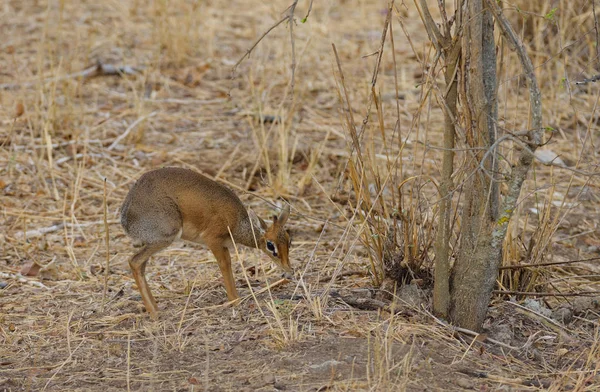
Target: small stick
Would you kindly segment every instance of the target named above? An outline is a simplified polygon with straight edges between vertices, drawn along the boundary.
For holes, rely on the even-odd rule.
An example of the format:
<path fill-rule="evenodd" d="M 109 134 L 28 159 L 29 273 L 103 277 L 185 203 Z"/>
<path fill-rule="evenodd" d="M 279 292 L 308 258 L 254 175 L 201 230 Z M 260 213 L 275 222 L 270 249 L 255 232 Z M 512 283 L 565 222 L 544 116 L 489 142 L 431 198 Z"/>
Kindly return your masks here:
<path fill-rule="evenodd" d="M 480 338 L 482 340 L 497 345 L 510 350 L 519 350 L 528 346 L 528 341 L 523 347 L 518 347 L 512 346 L 507 344 L 480 334 L 474 331 L 464 328 L 458 327 L 451 325 L 440 319 L 436 317 L 425 309 L 422 309 L 425 313 L 431 317 L 435 322 L 442 326 L 451 329 L 449 330 L 472 336 L 476 342 Z"/>
<path fill-rule="evenodd" d="M 506 302 L 511 305 L 516 307 L 520 312 L 526 313 L 535 317 L 543 324 L 554 330 L 557 334 L 567 333 L 573 335 L 577 334 L 573 331 L 572 331 L 561 325 L 555 321 L 544 315 L 526 307 L 519 304 L 511 301 Z"/>
<path fill-rule="evenodd" d="M 102 311 L 104 311 L 104 307 L 106 303 L 106 299 L 108 283 L 108 279 L 110 264 L 110 243 L 109 228 L 108 219 L 107 196 L 107 181 L 104 177 L 104 192 L 103 196 L 104 212 L 105 241 L 106 247 L 106 266 L 105 270 L 104 283 L 102 305 Z"/>
<path fill-rule="evenodd" d="M 98 76 L 112 76 L 133 75 L 138 74 L 142 68 L 129 66 L 117 66 L 109 64 L 96 63 L 97 64 L 78 72 L 62 76 L 48 78 L 43 80 L 42 83 L 57 82 L 64 80 L 79 78 L 86 79 Z M 27 82 L 22 84 L 9 83 L 7 84 L 0 84 L 0 90 L 6 90 L 19 89 L 25 87 L 31 87 L 36 85 L 40 82 Z"/>
<path fill-rule="evenodd" d="M 46 289 L 51 289 L 40 282 L 32 280 L 27 279 L 20 274 L 15 274 L 3 272 L 0 272 L 0 278 L 10 279 L 14 279 L 21 283 L 24 283 L 29 284 L 33 286 Z"/>
<path fill-rule="evenodd" d="M 396 311 L 392 311 L 389 304 L 385 303 L 385 302 L 370 298 L 350 296 L 346 295 L 341 295 L 339 292 L 332 290 L 330 294 L 332 298 L 339 298 L 347 304 L 355 308 L 363 310 L 383 310 L 388 311 L 391 313 L 397 313 L 399 312 L 396 308 Z"/>
<path fill-rule="evenodd" d="M 595 82 L 599 80 L 600 80 L 600 74 L 598 75 L 596 75 L 590 78 L 587 78 L 580 81 L 575 82 L 576 85 L 582 85 Z"/>
<path fill-rule="evenodd" d="M 50 176 L 53 188 L 53 196 L 55 201 L 58 201 L 60 198 L 57 187 L 53 167 L 53 156 L 52 139 L 48 129 L 49 125 L 44 123 L 43 130 L 43 134 L 46 145 L 46 150 L 48 162 L 48 169 Z"/>

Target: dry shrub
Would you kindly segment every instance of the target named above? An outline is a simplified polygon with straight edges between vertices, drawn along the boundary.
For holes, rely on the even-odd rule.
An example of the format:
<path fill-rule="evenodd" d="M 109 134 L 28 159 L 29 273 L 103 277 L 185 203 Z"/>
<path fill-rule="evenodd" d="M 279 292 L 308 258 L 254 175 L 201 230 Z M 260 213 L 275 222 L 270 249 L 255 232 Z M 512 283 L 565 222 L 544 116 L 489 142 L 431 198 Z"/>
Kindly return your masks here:
<path fill-rule="evenodd" d="M 425 177 L 417 176 L 409 177 L 403 173 L 402 162 L 404 147 L 402 135 L 394 130 L 390 136 L 384 124 L 384 115 L 381 109 L 380 97 L 372 96 L 377 110 L 377 118 L 373 119 L 373 124 L 366 124 L 364 132 L 358 130 L 351 116 L 346 116 L 344 125 L 353 143 L 349 148 L 352 155 L 348 163 L 348 178 L 355 196 L 350 207 L 359 224 L 362 242 L 367 248 L 373 282 L 377 287 L 383 285 L 384 291 L 393 292 L 394 286 L 409 283 L 415 278 L 429 281 L 431 265 L 429 255 L 434 238 L 432 207 L 428 203 L 423 188 L 431 185 L 432 181 Z M 344 98 L 343 85 L 339 96 Z"/>
<path fill-rule="evenodd" d="M 594 99 L 592 85 L 578 85 L 574 83 L 599 73 L 596 23 L 592 2 L 583 0 L 529 1 L 520 0 L 513 2 L 503 2 L 504 11 L 520 34 L 536 69 L 537 77 L 542 90 L 546 145 L 542 148 L 551 150 L 567 161 L 565 165 L 584 169 L 579 173 L 559 169 L 547 170 L 538 164 L 522 192 L 520 201 L 505 242 L 504 253 L 504 266 L 512 267 L 523 264 L 533 265 L 553 261 L 559 256 L 564 257 L 564 250 L 557 254 L 552 250 L 562 248 L 556 238 L 567 220 L 578 220 L 579 211 L 574 207 L 579 203 L 583 191 L 595 181 L 586 174 L 597 170 L 597 161 L 590 132 L 596 113 L 589 99 Z M 502 131 L 516 132 L 528 128 L 528 112 L 522 109 L 526 94 L 524 77 L 513 52 L 500 44 L 499 99 Z M 553 287 L 547 284 L 556 276 L 549 268 L 502 270 L 499 280 L 501 289 L 518 292 L 545 292 Z M 510 162 L 515 146 L 507 142 L 499 152 Z M 501 165 L 502 170 L 508 172 L 510 167 Z"/>

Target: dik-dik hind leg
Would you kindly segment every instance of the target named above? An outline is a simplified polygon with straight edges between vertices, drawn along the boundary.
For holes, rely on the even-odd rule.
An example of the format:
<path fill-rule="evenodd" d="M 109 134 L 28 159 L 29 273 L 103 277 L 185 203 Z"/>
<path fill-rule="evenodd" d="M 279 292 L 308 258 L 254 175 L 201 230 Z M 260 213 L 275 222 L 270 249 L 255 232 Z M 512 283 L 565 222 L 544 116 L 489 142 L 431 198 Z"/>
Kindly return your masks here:
<path fill-rule="evenodd" d="M 129 263 L 132 273 L 146 309 L 152 318 L 157 318 L 158 307 L 156 302 L 147 283 L 145 276 L 146 264 L 150 257 L 156 253 L 170 245 L 171 242 L 163 242 L 159 243 L 146 245 L 130 259 Z"/>
<path fill-rule="evenodd" d="M 230 256 L 229 249 L 220 245 L 210 246 L 210 248 L 215 256 L 219 267 L 224 279 L 224 283 L 228 298 L 231 301 L 238 299 L 239 297 L 235 284 L 234 276 L 233 275 Z"/>

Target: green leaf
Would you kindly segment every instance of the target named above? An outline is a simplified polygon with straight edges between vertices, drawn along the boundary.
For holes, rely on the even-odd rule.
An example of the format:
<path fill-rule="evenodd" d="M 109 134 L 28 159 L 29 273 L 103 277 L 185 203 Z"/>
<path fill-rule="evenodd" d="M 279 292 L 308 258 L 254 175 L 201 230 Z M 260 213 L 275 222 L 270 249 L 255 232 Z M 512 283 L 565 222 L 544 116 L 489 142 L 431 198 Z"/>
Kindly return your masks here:
<path fill-rule="evenodd" d="M 305 23 L 307 21 L 307 17 L 305 17 L 301 19 L 301 23 Z"/>
<path fill-rule="evenodd" d="M 566 78 L 562 77 L 564 78 L 561 78 L 560 82 L 560 86 L 561 88 L 565 88 L 566 82 Z"/>
<path fill-rule="evenodd" d="M 558 7 L 551 9 L 551 11 L 547 13 L 544 17 L 546 20 L 550 21 L 554 21 L 556 11 L 558 10 Z"/>

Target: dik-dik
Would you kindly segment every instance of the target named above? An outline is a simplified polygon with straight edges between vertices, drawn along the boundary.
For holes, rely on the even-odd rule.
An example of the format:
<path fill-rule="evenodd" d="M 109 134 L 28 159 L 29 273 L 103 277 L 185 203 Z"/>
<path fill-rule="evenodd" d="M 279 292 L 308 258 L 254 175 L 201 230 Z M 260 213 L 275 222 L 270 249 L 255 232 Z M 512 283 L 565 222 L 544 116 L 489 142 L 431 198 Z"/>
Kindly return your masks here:
<path fill-rule="evenodd" d="M 246 209 L 239 198 L 228 188 L 206 177 L 191 170 L 173 167 L 167 167 L 144 173 L 130 190 L 121 208 L 121 223 L 126 233 L 133 241 L 134 246 L 142 248 L 128 261 L 146 309 L 154 319 L 157 315 L 157 304 L 148 286 L 145 276 L 146 264 L 150 257 L 179 239 L 205 244 L 213 253 L 223 276 L 228 299 L 233 300 L 239 298 L 233 276 L 229 249 L 233 242 L 253 248 L 258 248 L 268 254 L 275 263 L 285 271 L 285 275 L 289 277 L 293 272 L 289 262 L 290 235 L 284 228 L 290 213 L 289 205 L 285 206 L 279 216 L 274 216 L 272 225 L 268 225 L 252 211 Z"/>

